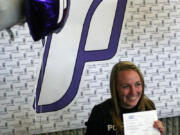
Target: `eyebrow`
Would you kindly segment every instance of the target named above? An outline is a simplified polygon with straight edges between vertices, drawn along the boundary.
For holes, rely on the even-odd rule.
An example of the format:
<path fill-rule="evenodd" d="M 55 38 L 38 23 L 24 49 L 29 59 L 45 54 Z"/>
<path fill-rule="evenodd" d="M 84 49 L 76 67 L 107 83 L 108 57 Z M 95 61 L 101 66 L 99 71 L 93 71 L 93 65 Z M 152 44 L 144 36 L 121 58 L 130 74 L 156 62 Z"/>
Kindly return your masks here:
<path fill-rule="evenodd" d="M 143 82 L 140 81 L 136 81 L 141 83 Z"/>
<path fill-rule="evenodd" d="M 119 83 L 119 85 L 123 85 L 128 84 L 130 83 Z M 137 83 L 143 83 L 141 81 L 136 81 L 135 83 L 139 82 Z"/>

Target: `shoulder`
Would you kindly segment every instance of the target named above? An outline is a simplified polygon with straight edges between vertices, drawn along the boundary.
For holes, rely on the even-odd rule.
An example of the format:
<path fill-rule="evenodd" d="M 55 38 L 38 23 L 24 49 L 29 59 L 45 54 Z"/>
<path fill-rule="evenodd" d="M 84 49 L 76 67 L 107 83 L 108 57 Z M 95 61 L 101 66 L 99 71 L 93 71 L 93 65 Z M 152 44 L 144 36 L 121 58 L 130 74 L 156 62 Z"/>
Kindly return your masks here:
<path fill-rule="evenodd" d="M 146 96 L 144 96 L 144 99 L 146 110 L 152 110 L 156 109 L 155 106 L 154 102 Z"/>
<path fill-rule="evenodd" d="M 109 111 L 111 107 L 111 99 L 108 99 L 103 102 L 94 106 L 91 112 L 88 122 L 92 121 L 96 121 L 98 120 L 101 121 L 105 119 L 103 118 L 109 118 L 110 116 L 110 112 Z"/>
<path fill-rule="evenodd" d="M 101 103 L 96 105 L 92 108 L 91 115 L 95 116 L 99 116 L 103 117 L 104 116 L 105 117 L 110 115 L 110 112 L 112 105 L 111 99 L 109 99 L 105 100 L 105 101 Z"/>
<path fill-rule="evenodd" d="M 112 103 L 111 99 L 108 99 L 103 102 L 94 106 L 95 109 L 101 109 L 99 110 L 104 109 L 110 109 L 112 107 Z"/>
<path fill-rule="evenodd" d="M 94 106 L 92 110 L 88 120 L 85 124 L 87 126 L 86 135 L 104 135 L 111 134 L 111 132 L 116 132 L 114 131 L 110 131 L 110 129 L 113 129 L 113 124 L 112 119 L 110 113 L 111 104 L 111 99 L 108 99 L 103 102 Z"/>

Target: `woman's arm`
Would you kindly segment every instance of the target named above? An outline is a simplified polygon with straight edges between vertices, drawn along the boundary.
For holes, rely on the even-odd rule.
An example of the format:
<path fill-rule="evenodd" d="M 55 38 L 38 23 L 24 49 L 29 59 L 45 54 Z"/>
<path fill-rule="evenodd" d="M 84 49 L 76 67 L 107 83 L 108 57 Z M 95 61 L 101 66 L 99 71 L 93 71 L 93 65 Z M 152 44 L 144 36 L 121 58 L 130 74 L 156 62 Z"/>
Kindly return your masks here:
<path fill-rule="evenodd" d="M 88 120 L 85 124 L 87 126 L 86 133 L 85 135 L 101 135 L 103 131 L 103 121 L 101 112 L 98 108 L 98 107 L 95 106 L 92 110 L 91 114 Z"/>

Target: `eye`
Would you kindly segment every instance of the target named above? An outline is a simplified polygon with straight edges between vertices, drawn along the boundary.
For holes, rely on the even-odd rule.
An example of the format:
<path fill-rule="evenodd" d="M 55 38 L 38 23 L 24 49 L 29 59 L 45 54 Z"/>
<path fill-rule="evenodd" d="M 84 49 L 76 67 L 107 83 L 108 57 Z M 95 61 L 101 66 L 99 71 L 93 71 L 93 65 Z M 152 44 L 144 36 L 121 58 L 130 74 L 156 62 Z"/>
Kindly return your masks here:
<path fill-rule="evenodd" d="M 136 82 L 136 86 L 141 86 L 142 85 L 141 82 Z"/>
<path fill-rule="evenodd" d="M 130 86 L 127 84 L 120 86 L 125 89 L 129 88 Z"/>

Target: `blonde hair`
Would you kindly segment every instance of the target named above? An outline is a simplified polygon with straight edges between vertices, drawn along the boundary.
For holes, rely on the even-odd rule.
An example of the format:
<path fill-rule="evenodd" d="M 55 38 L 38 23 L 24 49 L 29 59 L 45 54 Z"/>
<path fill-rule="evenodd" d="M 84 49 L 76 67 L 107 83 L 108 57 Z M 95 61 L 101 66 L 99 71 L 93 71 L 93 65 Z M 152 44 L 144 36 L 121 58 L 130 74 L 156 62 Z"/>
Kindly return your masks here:
<path fill-rule="evenodd" d="M 110 88 L 112 100 L 112 106 L 113 104 L 111 112 L 112 119 L 114 123 L 117 127 L 117 129 L 121 132 L 123 132 L 123 124 L 121 119 L 120 118 L 121 116 L 120 115 L 121 113 L 119 107 L 120 102 L 117 92 L 117 76 L 118 72 L 126 70 L 133 70 L 137 72 L 140 78 L 142 84 L 142 88 L 143 90 L 142 95 L 139 101 L 139 107 L 141 107 L 141 110 L 145 110 L 144 107 L 143 103 L 140 102 L 143 100 L 144 96 L 144 80 L 143 76 L 141 72 L 137 66 L 131 62 L 125 61 L 121 61 L 123 62 L 120 62 L 114 65 L 114 67 L 112 69 L 110 79 Z"/>

